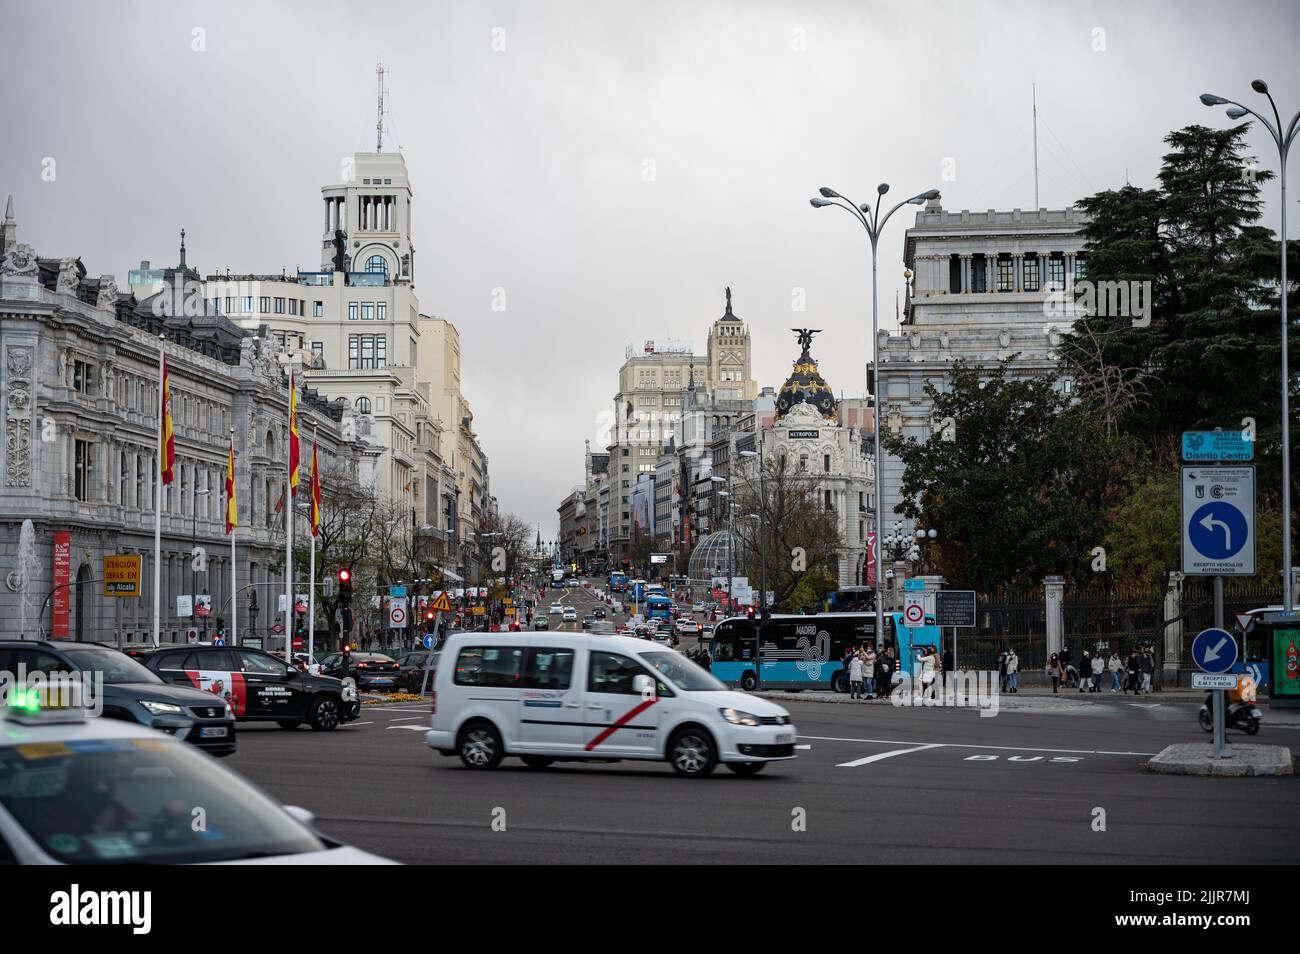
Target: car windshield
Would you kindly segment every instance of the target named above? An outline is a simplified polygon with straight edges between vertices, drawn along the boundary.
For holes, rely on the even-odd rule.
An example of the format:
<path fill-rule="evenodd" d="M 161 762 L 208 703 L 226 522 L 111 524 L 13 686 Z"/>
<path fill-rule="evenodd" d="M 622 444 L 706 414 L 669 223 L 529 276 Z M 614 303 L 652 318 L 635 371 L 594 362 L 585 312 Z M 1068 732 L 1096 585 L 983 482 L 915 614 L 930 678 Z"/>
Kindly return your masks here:
<path fill-rule="evenodd" d="M 102 673 L 104 684 L 146 683 L 153 684 L 164 682 L 160 677 L 124 653 L 101 647 L 91 647 L 63 648 L 64 653 L 80 671 Z"/>
<path fill-rule="evenodd" d="M 73 864 L 164 864 L 217 862 L 324 850 L 325 844 L 252 785 L 185 744 L 163 737 L 81 740 L 0 747 L 0 804 L 45 852 L 61 862 Z"/>
<path fill-rule="evenodd" d="M 641 653 L 640 658 L 654 668 L 664 678 L 675 687 L 684 691 L 707 691 L 726 690 L 726 686 L 708 672 L 687 658 L 675 651 Z"/>

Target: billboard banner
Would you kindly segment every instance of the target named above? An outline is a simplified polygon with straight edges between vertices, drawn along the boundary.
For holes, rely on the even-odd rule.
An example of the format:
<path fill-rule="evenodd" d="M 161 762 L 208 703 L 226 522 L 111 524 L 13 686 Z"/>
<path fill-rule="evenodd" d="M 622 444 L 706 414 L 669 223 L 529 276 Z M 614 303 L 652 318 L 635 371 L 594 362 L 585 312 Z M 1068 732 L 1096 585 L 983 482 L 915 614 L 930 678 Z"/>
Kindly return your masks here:
<path fill-rule="evenodd" d="M 70 575 L 71 553 L 71 534 L 67 531 L 56 531 L 54 535 L 53 564 L 52 630 L 51 634 L 53 639 L 66 639 L 70 637 L 69 622 L 70 592 Z"/>

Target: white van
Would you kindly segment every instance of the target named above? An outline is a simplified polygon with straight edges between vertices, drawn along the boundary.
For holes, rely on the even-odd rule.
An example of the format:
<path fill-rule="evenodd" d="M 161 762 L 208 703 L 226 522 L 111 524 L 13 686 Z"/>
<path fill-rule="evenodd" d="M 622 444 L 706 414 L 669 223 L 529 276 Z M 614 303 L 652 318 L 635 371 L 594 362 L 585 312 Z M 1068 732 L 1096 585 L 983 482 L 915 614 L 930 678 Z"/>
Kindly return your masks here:
<path fill-rule="evenodd" d="M 753 775 L 769 762 L 794 758 L 796 730 L 786 709 L 753 695 L 732 690 L 678 652 L 633 637 L 577 633 L 513 634 L 466 633 L 448 639 L 437 671 L 427 745 L 445 755 L 458 755 L 469 769 L 493 769 L 506 756 L 519 756 L 529 767 L 542 768 L 556 761 L 633 759 L 669 761 L 680 776 L 704 777 L 721 762 L 738 775 Z"/>

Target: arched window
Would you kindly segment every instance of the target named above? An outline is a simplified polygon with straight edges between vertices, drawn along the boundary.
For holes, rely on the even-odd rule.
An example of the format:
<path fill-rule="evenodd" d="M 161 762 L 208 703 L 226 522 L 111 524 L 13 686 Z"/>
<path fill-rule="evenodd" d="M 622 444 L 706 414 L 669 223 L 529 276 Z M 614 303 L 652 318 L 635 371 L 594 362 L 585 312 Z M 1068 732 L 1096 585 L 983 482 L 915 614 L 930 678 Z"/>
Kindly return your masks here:
<path fill-rule="evenodd" d="M 128 457 L 126 451 L 120 451 L 120 457 L 119 476 L 117 502 L 119 506 L 126 506 L 129 499 L 128 487 L 129 477 Z"/>
<path fill-rule="evenodd" d="M 387 261 L 384 256 L 376 254 L 369 257 L 366 262 L 365 269 L 366 273 L 383 273 L 386 277 L 389 270 Z"/>
<path fill-rule="evenodd" d="M 371 399 L 364 397 L 360 397 L 355 401 L 355 406 L 358 413 L 368 415 L 372 413 Z"/>

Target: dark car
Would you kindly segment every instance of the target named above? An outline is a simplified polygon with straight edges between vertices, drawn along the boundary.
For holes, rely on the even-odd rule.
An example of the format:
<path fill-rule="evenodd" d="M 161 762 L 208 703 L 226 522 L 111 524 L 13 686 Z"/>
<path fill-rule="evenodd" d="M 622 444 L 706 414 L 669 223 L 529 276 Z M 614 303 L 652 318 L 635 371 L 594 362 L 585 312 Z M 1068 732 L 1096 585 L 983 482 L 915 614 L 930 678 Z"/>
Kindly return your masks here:
<path fill-rule="evenodd" d="M 395 691 L 401 686 L 401 667 L 394 658 L 384 653 L 374 652 L 352 652 L 348 656 L 346 676 L 351 677 L 360 691 L 372 690 Z M 321 670 L 322 675 L 343 678 L 344 661 L 340 653 L 339 657 L 332 655 L 322 662 Z"/>
<path fill-rule="evenodd" d="M 242 647 L 185 647 L 161 648 L 143 657 L 144 665 L 170 683 L 194 687 L 226 699 L 240 721 L 273 721 L 285 728 L 296 728 L 305 722 L 317 730 L 327 731 L 360 718 L 360 703 L 356 688 L 337 679 L 305 673 L 286 664 L 282 658 L 262 650 Z"/>
<path fill-rule="evenodd" d="M 581 622 L 581 629 L 589 629 L 596 620 L 595 614 L 590 613 L 583 615 Z"/>
<path fill-rule="evenodd" d="M 102 711 L 103 716 L 134 722 L 168 733 L 218 757 L 230 755 L 236 751 L 235 717 L 226 703 L 194 688 L 170 685 L 136 660 L 117 650 L 96 643 L 19 641 L 0 641 L 0 671 L 17 674 L 20 663 L 27 672 L 89 672 L 102 678 Z"/>
<path fill-rule="evenodd" d="M 399 680 L 400 686 L 410 692 L 419 693 L 422 688 L 432 688 L 440 650 L 412 650 L 396 657 L 401 673 Z M 427 681 L 424 673 L 428 670 Z"/>
<path fill-rule="evenodd" d="M 604 607 L 599 606 L 595 608 L 594 613 L 595 618 L 600 619 L 606 619 L 606 611 Z"/>

